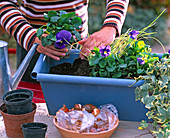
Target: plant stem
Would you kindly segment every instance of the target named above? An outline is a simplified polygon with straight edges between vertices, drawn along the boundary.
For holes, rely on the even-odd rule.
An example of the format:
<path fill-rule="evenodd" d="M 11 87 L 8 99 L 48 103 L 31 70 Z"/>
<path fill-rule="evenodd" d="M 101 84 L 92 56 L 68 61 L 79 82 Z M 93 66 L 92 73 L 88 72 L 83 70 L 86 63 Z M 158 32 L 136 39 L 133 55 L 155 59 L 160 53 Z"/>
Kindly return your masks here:
<path fill-rule="evenodd" d="M 72 47 L 78 51 L 83 55 L 88 58 L 88 56 L 80 51 L 80 50 L 73 46 L 74 45 L 79 43 L 77 42 L 72 44 L 72 45 L 63 37 L 66 42 Z"/>
<path fill-rule="evenodd" d="M 152 138 L 156 138 L 156 135 L 155 137 L 151 131 L 150 131 L 148 127 L 147 128 L 148 132 L 143 134 L 139 134 L 141 135 L 134 137 L 137 138 L 138 138 L 144 135 L 150 134 L 154 137 Z"/>
<path fill-rule="evenodd" d="M 147 128 L 147 129 L 151 135 L 155 138 L 156 138 L 156 135 L 155 137 L 151 131 L 150 131 L 148 127 Z"/>
<path fill-rule="evenodd" d="M 138 135 L 140 136 L 135 136 L 135 138 L 138 138 L 144 135 L 151 134 L 148 132 L 146 133 Z"/>

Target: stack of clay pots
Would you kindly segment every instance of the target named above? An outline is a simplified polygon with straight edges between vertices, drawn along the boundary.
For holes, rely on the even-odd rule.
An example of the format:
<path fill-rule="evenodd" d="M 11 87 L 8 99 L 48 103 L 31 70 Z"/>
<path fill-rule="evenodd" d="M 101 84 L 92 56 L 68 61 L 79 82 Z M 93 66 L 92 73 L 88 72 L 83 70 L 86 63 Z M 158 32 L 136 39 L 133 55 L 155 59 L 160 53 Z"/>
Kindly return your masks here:
<path fill-rule="evenodd" d="M 28 132 L 25 131 L 26 126 L 28 126 L 24 124 L 30 123 L 31 124 L 36 124 L 36 128 L 38 131 L 37 127 L 37 123 L 34 123 L 34 117 L 36 110 L 36 104 L 32 102 L 33 94 L 33 92 L 29 90 L 25 89 L 18 89 L 20 90 L 15 90 L 7 92 L 6 93 L 2 95 L 2 97 L 4 104 L 3 103 L 0 107 L 0 112 L 3 117 L 5 126 L 6 133 L 9 138 L 27 138 L 27 134 L 23 134 Z M 45 137 L 45 133 L 47 129 L 47 127 L 46 125 L 42 126 L 40 125 L 39 128 L 40 130 L 40 126 L 43 127 L 44 132 L 44 136 L 42 137 L 40 136 L 35 138 L 41 138 Z M 32 125 L 31 129 L 35 128 Z M 42 123 L 38 123 L 40 124 Z M 28 128 L 30 128 L 29 126 Z M 32 136 L 31 138 L 33 138 Z M 21 127 L 22 126 L 24 127 Z"/>

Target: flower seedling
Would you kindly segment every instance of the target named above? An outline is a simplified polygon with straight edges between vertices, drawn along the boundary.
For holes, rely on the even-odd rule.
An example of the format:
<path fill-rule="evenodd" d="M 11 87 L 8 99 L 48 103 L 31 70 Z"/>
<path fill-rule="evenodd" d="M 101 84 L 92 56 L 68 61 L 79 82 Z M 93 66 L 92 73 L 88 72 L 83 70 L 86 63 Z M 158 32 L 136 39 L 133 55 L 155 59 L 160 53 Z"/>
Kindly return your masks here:
<path fill-rule="evenodd" d="M 81 40 L 81 36 L 79 32 L 77 31 L 80 30 L 82 27 L 82 22 L 81 18 L 76 15 L 75 12 L 72 12 L 68 13 L 65 11 L 58 11 L 60 12 L 53 11 L 49 11 L 49 12 L 44 14 L 44 18 L 46 22 L 47 20 L 47 24 L 40 27 L 37 31 L 37 37 L 40 39 L 43 46 L 54 45 L 54 47 L 58 49 L 62 49 L 74 43 L 74 45 L 77 41 Z"/>

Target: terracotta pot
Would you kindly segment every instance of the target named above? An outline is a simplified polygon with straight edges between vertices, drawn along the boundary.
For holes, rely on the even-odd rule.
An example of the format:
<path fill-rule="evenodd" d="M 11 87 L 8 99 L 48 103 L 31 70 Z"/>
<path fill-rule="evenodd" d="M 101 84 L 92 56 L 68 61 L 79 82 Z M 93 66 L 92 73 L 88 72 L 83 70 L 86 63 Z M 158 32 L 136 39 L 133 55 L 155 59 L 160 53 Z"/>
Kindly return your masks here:
<path fill-rule="evenodd" d="M 104 131 L 96 133 L 81 133 L 70 130 L 63 128 L 58 125 L 56 117 L 54 117 L 53 122 L 56 127 L 63 138 L 110 138 L 110 137 L 116 129 L 118 127 L 119 123 L 119 119 L 116 120 L 114 127 L 106 131 Z"/>
<path fill-rule="evenodd" d="M 7 112 L 6 105 L 4 104 L 3 103 L 0 107 L 0 112 L 3 117 L 6 131 L 7 136 L 10 138 L 23 138 L 23 134 L 21 129 L 21 125 L 25 123 L 32 122 L 34 121 L 34 117 L 36 110 L 36 104 L 34 103 L 32 103 L 32 112 L 24 114 L 19 115 L 15 115 L 9 114 Z"/>

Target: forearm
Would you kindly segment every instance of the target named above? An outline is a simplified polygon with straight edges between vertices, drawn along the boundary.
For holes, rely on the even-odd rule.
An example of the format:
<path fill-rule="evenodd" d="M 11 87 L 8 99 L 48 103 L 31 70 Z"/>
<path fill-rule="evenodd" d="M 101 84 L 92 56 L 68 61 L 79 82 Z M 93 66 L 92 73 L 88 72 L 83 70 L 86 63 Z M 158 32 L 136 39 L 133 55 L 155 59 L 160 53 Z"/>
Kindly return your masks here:
<path fill-rule="evenodd" d="M 18 8 L 17 0 L 2 0 L 0 3 L 0 23 L 3 28 L 12 36 L 14 37 L 17 42 L 27 50 L 29 50 L 35 38 L 36 34 L 36 29 L 33 29 L 33 28 L 22 15 Z"/>
<path fill-rule="evenodd" d="M 107 0 L 107 6 L 106 17 L 103 24 L 103 27 L 107 26 L 111 26 L 116 28 L 116 36 L 120 36 L 122 27 L 124 22 L 128 6 L 129 0 Z"/>

